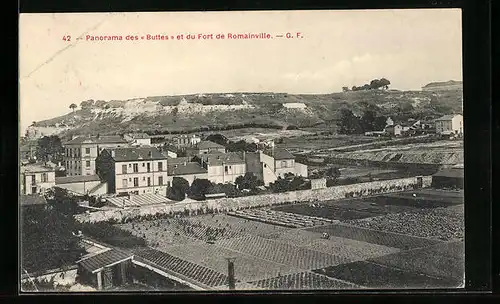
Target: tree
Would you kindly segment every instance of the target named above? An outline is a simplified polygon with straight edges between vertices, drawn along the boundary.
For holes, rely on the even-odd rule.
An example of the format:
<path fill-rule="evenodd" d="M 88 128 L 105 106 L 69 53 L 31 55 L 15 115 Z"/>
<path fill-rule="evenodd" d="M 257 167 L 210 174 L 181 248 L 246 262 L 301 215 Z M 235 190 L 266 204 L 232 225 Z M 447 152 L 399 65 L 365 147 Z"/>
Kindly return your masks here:
<path fill-rule="evenodd" d="M 190 190 L 190 196 L 195 199 L 204 199 L 206 194 L 208 194 L 211 187 L 212 187 L 212 183 L 207 179 L 195 179 L 191 185 Z"/>
<path fill-rule="evenodd" d="M 38 148 L 36 152 L 37 159 L 44 161 L 49 161 L 57 162 L 62 161 L 63 157 L 64 151 L 61 140 L 57 135 L 52 135 L 50 136 L 45 136 L 41 138 L 37 141 Z"/>
<path fill-rule="evenodd" d="M 257 187 L 263 185 L 263 182 L 258 179 L 252 172 L 246 172 L 244 176 L 240 176 L 236 178 L 235 183 L 240 190 L 245 189 L 255 190 Z"/>
<path fill-rule="evenodd" d="M 342 88 L 343 93 L 344 92 L 348 92 L 349 90 L 349 88 L 345 86 L 343 87 Z"/>
<path fill-rule="evenodd" d="M 344 108 L 340 110 L 340 119 L 338 123 L 337 123 L 339 127 L 340 128 L 339 133 L 344 134 L 358 134 L 362 132 L 360 121 L 353 113 L 350 109 Z"/>
<path fill-rule="evenodd" d="M 380 81 L 377 79 L 373 79 L 370 83 L 370 89 L 378 89 L 381 85 L 380 86 Z"/>
<path fill-rule="evenodd" d="M 220 134 L 211 134 L 206 137 L 207 142 L 208 141 L 211 141 L 224 146 L 228 144 L 228 139 L 224 136 Z"/>
<path fill-rule="evenodd" d="M 340 168 L 334 167 L 329 167 L 325 172 L 325 177 L 336 180 L 337 179 L 340 177 L 341 173 L 339 169 Z"/>
<path fill-rule="evenodd" d="M 73 103 L 68 107 L 71 109 L 72 109 L 73 113 L 77 107 L 77 105 Z"/>
<path fill-rule="evenodd" d="M 168 197 L 173 200 L 180 201 L 184 200 L 186 196 L 186 192 L 190 191 L 189 190 L 189 182 L 185 179 L 181 177 L 176 177 L 174 176 L 172 180 L 172 186 L 169 190 L 168 193 Z"/>
<path fill-rule="evenodd" d="M 355 86 L 352 86 L 351 90 L 353 91 L 357 91 L 359 89 Z"/>
<path fill-rule="evenodd" d="M 388 89 L 388 86 L 391 84 L 389 80 L 385 78 L 381 78 L 379 81 L 380 88 L 381 87 L 385 88 L 383 89 Z"/>
<path fill-rule="evenodd" d="M 361 119 L 361 121 L 362 127 L 364 132 L 370 131 L 374 131 L 374 126 L 376 117 L 376 113 L 372 110 L 365 110 Z"/>
<path fill-rule="evenodd" d="M 83 109 L 87 109 L 91 108 L 94 104 L 94 100 L 90 99 L 91 100 L 83 101 L 80 103 L 80 108 Z"/>

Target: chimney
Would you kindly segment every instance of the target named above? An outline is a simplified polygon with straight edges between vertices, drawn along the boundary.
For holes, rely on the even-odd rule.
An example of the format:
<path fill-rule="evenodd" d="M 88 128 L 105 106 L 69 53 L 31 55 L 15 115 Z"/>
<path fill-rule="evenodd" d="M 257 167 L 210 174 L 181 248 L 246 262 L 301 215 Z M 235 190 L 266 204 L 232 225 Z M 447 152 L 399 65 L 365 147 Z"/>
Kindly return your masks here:
<path fill-rule="evenodd" d="M 115 151 L 113 150 L 111 150 L 111 155 L 114 159 L 115 155 Z"/>
<path fill-rule="evenodd" d="M 247 160 L 246 159 L 246 151 L 243 151 L 243 161 Z"/>
<path fill-rule="evenodd" d="M 187 164 L 187 162 L 184 162 L 183 165 L 186 166 Z"/>
<path fill-rule="evenodd" d="M 148 151 L 148 157 L 151 158 L 152 158 L 152 151 Z"/>

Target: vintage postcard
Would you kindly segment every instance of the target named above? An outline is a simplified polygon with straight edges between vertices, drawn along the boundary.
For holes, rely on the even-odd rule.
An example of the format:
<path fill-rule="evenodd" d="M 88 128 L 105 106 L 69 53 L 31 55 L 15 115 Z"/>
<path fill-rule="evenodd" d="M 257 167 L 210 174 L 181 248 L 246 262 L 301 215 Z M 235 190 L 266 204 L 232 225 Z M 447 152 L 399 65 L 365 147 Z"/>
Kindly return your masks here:
<path fill-rule="evenodd" d="M 21 14 L 19 27 L 20 135 L 20 288 L 21 292 L 188 291 L 426 289 L 464 287 L 464 178 L 461 10 L 457 9 L 422 9 L 414 10 L 367 10 L 91 13 Z"/>

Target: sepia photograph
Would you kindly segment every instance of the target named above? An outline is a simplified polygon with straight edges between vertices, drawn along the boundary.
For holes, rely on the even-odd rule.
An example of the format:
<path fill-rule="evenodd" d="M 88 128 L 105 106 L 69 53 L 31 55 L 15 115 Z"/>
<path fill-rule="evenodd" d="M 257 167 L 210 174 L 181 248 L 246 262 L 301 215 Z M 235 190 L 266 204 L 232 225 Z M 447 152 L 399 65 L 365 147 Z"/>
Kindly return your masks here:
<path fill-rule="evenodd" d="M 460 9 L 390 9 L 382 10 L 224 11 L 202 12 L 45 13 L 19 14 L 19 267 L 20 293 L 61 292 L 95 293 L 106 292 L 292 291 L 323 290 L 327 291 L 460 289 L 465 287 L 464 203 L 464 138 L 462 60 L 462 22 Z"/>

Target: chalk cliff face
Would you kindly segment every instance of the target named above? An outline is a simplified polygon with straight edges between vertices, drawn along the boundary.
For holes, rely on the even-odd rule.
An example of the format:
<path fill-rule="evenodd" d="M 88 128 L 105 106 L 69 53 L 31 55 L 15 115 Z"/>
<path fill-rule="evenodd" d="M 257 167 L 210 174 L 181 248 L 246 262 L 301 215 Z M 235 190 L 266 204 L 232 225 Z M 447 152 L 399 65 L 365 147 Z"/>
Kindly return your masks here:
<path fill-rule="evenodd" d="M 334 124 L 338 116 L 338 110 L 345 107 L 349 108 L 356 112 L 360 112 L 363 105 L 369 103 L 378 105 L 381 112 L 391 116 L 402 107 L 412 107 L 417 116 L 430 114 L 436 116 L 461 109 L 462 91 L 453 91 L 442 93 L 415 91 L 410 92 L 373 90 L 367 91 L 326 94 L 296 95 L 280 93 L 238 93 L 148 97 L 126 100 L 96 101 L 92 100 L 82 101 L 78 110 L 52 119 L 38 122 L 28 130 L 33 134 L 43 135 L 76 133 L 80 134 L 97 133 L 101 134 L 134 131 L 164 131 L 189 130 L 207 126 L 208 128 L 217 127 L 230 128 L 235 125 L 255 125 L 264 127 L 283 128 L 292 126 L 301 128 L 321 124 Z M 446 107 L 439 112 L 433 108 L 436 104 Z"/>

